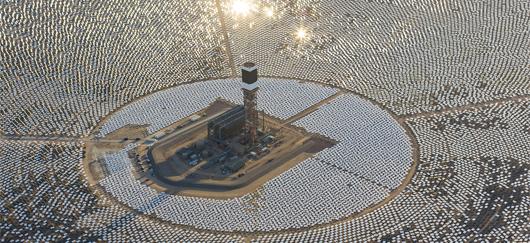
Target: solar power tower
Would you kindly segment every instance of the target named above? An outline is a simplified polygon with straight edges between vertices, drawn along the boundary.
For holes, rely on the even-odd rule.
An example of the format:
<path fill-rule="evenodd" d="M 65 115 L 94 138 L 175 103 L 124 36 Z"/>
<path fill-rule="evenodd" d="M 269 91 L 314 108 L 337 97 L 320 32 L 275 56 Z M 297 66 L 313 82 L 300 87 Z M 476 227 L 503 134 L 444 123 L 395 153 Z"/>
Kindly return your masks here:
<path fill-rule="evenodd" d="M 257 92 L 259 89 L 257 79 L 258 81 L 258 75 L 257 68 L 255 64 L 250 62 L 245 62 L 241 70 L 242 72 L 242 88 L 244 96 L 245 122 L 245 128 L 247 139 L 249 145 L 253 145 L 257 140 L 257 131 L 259 124 L 258 112 L 256 108 L 257 104 Z"/>

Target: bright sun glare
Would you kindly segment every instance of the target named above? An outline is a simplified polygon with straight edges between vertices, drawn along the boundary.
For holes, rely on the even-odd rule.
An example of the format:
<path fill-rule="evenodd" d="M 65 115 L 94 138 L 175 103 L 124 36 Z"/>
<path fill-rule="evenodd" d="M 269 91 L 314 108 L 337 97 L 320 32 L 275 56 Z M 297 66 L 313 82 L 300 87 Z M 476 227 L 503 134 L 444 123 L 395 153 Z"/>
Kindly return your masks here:
<path fill-rule="evenodd" d="M 239 15 L 245 16 L 249 14 L 252 9 L 252 4 L 249 2 L 251 1 L 243 0 L 236 0 L 232 2 L 232 8 L 231 6 L 232 12 L 233 12 Z"/>
<path fill-rule="evenodd" d="M 270 8 L 265 8 L 265 12 L 266 16 L 271 17 L 274 15 L 274 11 L 272 7 L 268 7 Z"/>
<path fill-rule="evenodd" d="M 306 38 L 307 34 L 306 30 L 302 28 L 301 28 L 297 31 L 296 35 L 298 39 L 302 39 Z"/>

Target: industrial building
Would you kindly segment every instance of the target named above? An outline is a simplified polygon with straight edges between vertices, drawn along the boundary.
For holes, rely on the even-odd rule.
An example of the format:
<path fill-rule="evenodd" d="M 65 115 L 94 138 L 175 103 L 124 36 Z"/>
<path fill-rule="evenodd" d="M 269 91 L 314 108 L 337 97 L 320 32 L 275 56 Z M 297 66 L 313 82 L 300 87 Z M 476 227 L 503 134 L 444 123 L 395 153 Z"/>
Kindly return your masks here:
<path fill-rule="evenodd" d="M 245 110 L 243 106 L 239 105 L 227 111 L 218 117 L 208 122 L 208 138 L 212 140 L 225 140 L 240 134 L 245 124 Z"/>
<path fill-rule="evenodd" d="M 216 118 L 208 122 L 208 138 L 219 141 L 228 139 L 240 134 L 244 133 L 244 140 L 249 146 L 253 146 L 257 142 L 259 122 L 259 116 L 256 108 L 257 104 L 257 93 L 259 89 L 258 84 L 258 73 L 256 64 L 249 62 L 243 64 L 241 69 L 242 75 L 242 86 L 244 105 L 242 106 L 237 106 L 227 111 Z"/>

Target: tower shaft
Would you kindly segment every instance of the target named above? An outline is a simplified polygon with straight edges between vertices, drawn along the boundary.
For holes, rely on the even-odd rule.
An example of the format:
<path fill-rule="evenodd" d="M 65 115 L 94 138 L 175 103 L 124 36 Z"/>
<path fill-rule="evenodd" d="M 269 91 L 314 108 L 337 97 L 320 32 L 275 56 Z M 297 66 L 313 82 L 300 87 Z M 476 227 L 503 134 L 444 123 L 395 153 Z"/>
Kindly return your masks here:
<path fill-rule="evenodd" d="M 258 85 L 258 80 L 257 68 L 254 63 L 246 62 L 241 69 L 242 73 L 242 89 L 244 97 L 245 121 L 245 125 L 246 139 L 250 146 L 255 144 L 257 140 L 257 132 L 259 125 L 259 121 L 257 107 L 257 91 L 259 90 Z"/>
<path fill-rule="evenodd" d="M 258 113 L 256 108 L 257 104 L 256 100 L 257 96 L 257 92 L 260 88 L 256 88 L 252 90 L 243 89 L 244 98 L 245 118 L 245 129 L 247 133 L 247 139 L 250 145 L 254 144 L 257 140 L 257 130 L 259 126 L 259 122 Z"/>

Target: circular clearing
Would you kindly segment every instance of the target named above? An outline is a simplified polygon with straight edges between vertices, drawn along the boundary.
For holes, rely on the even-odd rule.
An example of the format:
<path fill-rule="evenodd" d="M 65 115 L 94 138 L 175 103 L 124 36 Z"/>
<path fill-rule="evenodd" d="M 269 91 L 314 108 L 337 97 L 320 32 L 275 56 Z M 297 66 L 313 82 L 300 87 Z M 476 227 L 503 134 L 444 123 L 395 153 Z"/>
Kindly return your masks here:
<path fill-rule="evenodd" d="M 243 103 L 239 79 L 224 79 L 190 83 L 174 87 L 148 95 L 125 106 L 107 117 L 98 131 L 86 163 L 89 170 L 88 176 L 113 197 L 135 210 L 172 223 L 207 230 L 235 232 L 263 232 L 305 228 L 334 222 L 348 217 L 352 217 L 380 205 L 398 192 L 401 185 L 412 172 L 413 158 L 412 144 L 403 127 L 387 112 L 376 105 L 350 92 L 312 82 L 275 78 L 262 78 L 258 95 L 258 109 L 271 116 L 311 133 L 331 139 L 337 143 L 314 154 L 282 172 L 269 178 L 258 187 L 242 195 L 223 199 L 191 196 L 182 194 L 161 192 L 161 186 L 138 175 L 135 169 L 135 159 L 131 159 L 130 151 L 152 139 L 155 134 L 166 129 L 176 122 L 191 116 L 219 98 L 238 104 Z"/>

